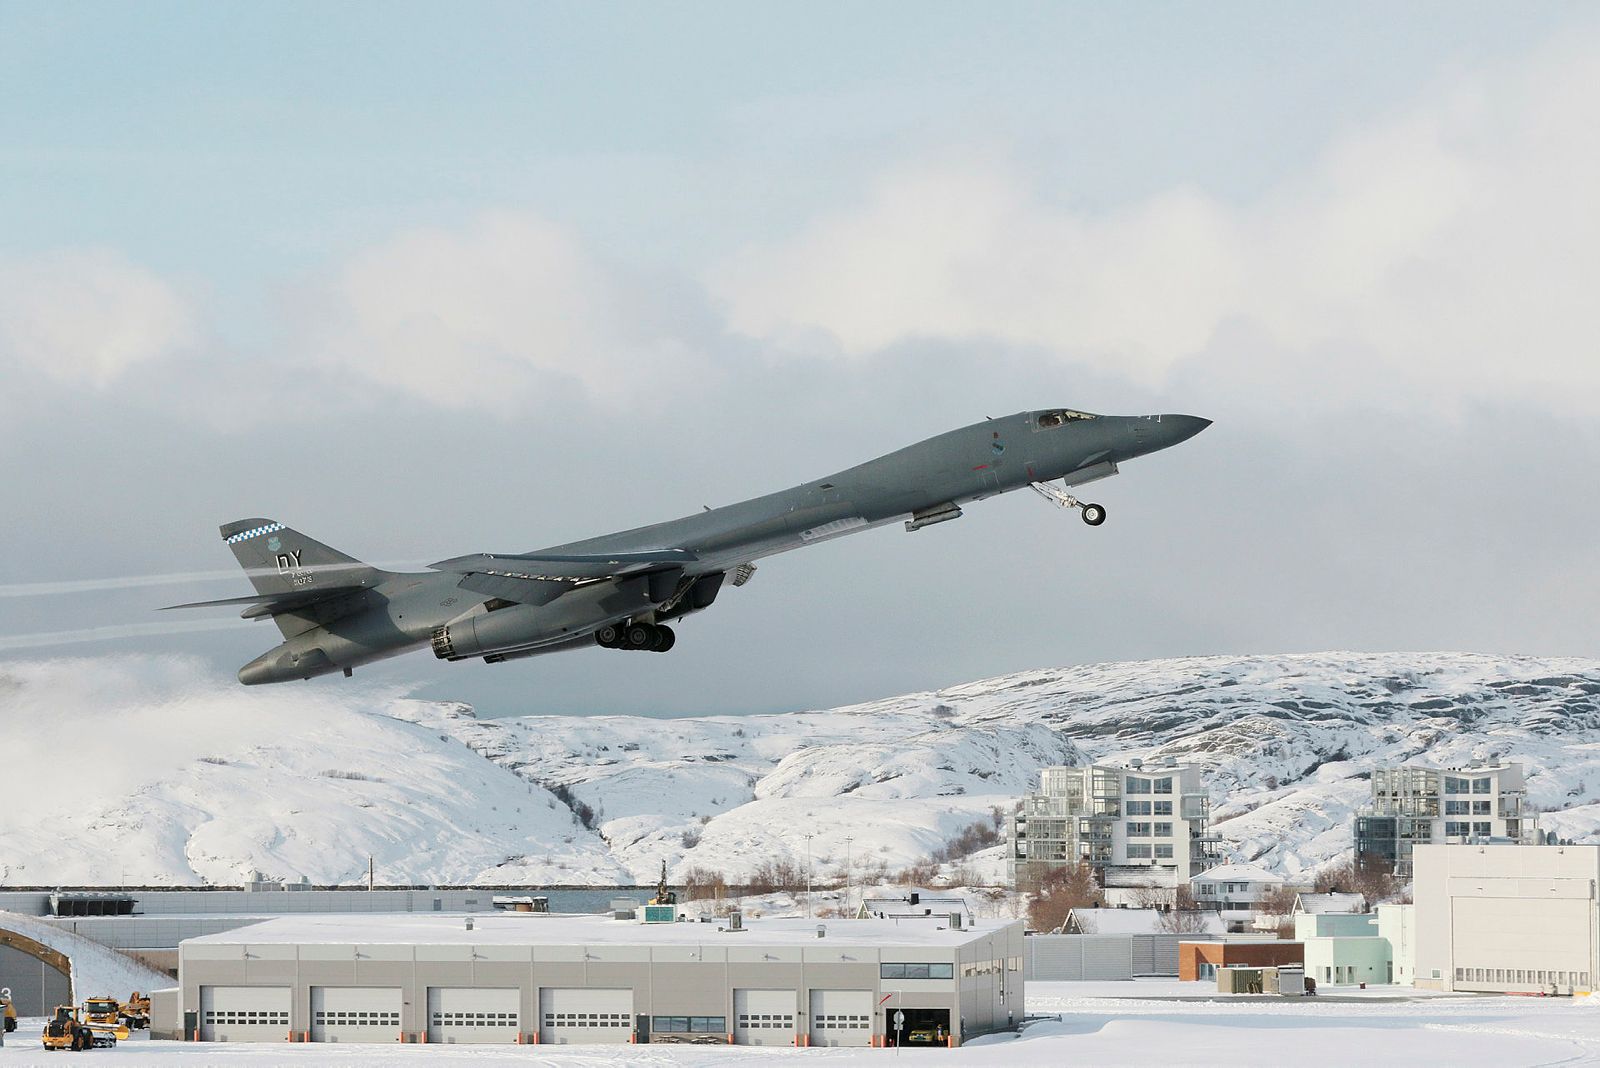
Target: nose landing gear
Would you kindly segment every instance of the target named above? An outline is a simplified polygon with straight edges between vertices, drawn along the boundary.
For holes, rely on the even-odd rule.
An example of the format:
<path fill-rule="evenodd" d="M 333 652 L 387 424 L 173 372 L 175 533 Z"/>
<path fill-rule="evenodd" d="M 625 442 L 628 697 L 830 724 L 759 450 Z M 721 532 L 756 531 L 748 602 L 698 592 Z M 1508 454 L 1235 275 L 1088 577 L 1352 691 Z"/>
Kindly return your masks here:
<path fill-rule="evenodd" d="M 599 629 L 595 634 L 596 643 L 602 647 L 635 651 L 667 652 L 675 645 L 675 633 L 669 626 L 640 622 L 632 622 L 627 624 L 608 625 Z"/>
<path fill-rule="evenodd" d="M 1106 509 L 1098 504 L 1081 502 L 1070 494 L 1049 484 L 1034 482 L 1029 486 L 1046 499 L 1063 508 L 1075 508 L 1080 510 L 1083 521 L 1089 526 L 1098 526 L 1104 523 L 1107 517 Z"/>

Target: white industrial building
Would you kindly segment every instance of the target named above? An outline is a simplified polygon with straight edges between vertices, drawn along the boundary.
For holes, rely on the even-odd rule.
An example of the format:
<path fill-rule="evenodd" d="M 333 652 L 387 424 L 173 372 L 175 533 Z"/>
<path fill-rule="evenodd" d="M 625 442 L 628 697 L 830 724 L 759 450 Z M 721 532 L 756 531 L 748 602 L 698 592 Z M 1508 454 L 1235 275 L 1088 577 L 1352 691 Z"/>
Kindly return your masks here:
<path fill-rule="evenodd" d="M 1414 858 L 1415 986 L 1444 990 L 1567 994 L 1590 990 L 1599 972 L 1596 887 L 1600 884 L 1600 845 L 1441 844 L 1416 847 Z"/>
<path fill-rule="evenodd" d="M 1167 759 L 1158 765 L 1134 759 L 1125 766 L 1108 764 L 1041 769 L 1039 791 L 1025 795 L 1008 828 L 1007 873 L 1013 885 L 1024 885 L 1059 867 L 1086 862 L 1096 870 L 1104 887 L 1177 886 L 1215 862 L 1218 840 L 1209 831 L 1209 798 L 1198 767 Z"/>
<path fill-rule="evenodd" d="M 157 1006 L 156 1030 L 206 1041 L 598 1043 L 689 1042 L 777 1045 L 870 1046 L 894 1043 L 897 1012 L 906 1044 L 958 1044 L 967 1037 L 1013 1026 L 1023 1018 L 1023 930 L 1021 922 L 967 924 L 946 920 L 763 920 L 750 923 L 640 923 L 600 916 L 499 913 L 476 916 L 311 916 L 275 919 L 251 927 L 189 940 L 180 947 L 180 992 Z"/>
<path fill-rule="evenodd" d="M 1412 877 L 1412 853 L 1417 845 L 1461 841 L 1502 840 L 1520 844 L 1539 844 L 1536 817 L 1527 807 L 1523 770 L 1519 763 L 1495 761 L 1478 766 L 1440 769 L 1418 766 L 1380 768 L 1372 774 L 1372 798 L 1369 808 L 1356 818 L 1355 835 L 1357 857 L 1379 858 L 1391 864 L 1397 877 Z"/>

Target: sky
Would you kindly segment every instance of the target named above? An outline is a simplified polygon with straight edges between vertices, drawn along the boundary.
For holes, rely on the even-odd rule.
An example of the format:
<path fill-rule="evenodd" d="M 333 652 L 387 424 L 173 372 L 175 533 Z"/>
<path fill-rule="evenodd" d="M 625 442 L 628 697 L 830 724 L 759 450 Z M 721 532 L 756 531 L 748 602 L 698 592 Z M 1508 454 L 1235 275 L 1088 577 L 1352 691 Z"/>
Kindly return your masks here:
<path fill-rule="evenodd" d="M 1590 656 L 1596 645 L 1600 351 L 1600 16 L 1585 4 L 276 4 L 272 5 L 0 3 L 0 663 L 67 657 L 90 673 L 107 657 L 197 658 L 224 679 L 279 638 L 222 610 L 158 614 L 161 605 L 246 592 L 216 527 L 266 515 L 374 564 L 415 565 L 472 552 L 519 552 L 685 514 L 793 485 L 987 416 L 1058 405 L 1111 414 L 1192 413 L 1215 420 L 1204 434 L 1092 488 L 1111 518 L 1095 530 L 1026 493 L 979 503 L 960 521 L 909 534 L 891 527 L 763 561 L 754 580 L 683 623 L 669 656 L 625 656 L 599 649 L 497 665 L 437 663 L 426 651 L 302 687 L 367 687 L 470 702 L 484 714 L 761 712 L 834 706 L 1037 667 L 1211 653 L 1433 649 Z"/>

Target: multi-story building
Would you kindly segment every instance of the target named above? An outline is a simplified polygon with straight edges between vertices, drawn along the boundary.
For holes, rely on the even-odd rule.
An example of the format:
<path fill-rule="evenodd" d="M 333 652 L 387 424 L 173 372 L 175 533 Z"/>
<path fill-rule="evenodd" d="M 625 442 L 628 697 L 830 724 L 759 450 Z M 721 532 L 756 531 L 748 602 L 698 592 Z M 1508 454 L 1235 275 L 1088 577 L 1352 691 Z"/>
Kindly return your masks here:
<path fill-rule="evenodd" d="M 1202 783 L 1200 768 L 1168 759 L 1156 766 L 1134 759 L 1125 766 L 1106 764 L 1041 769 L 1039 790 L 1024 797 L 1008 828 L 1008 874 L 1014 885 L 1025 885 L 1055 868 L 1085 862 L 1094 868 L 1103 887 L 1176 886 L 1214 863 L 1220 850 L 1209 828 L 1209 797 Z"/>
<path fill-rule="evenodd" d="M 1482 766 L 1440 769 L 1410 766 L 1374 770 L 1372 777 L 1373 796 L 1370 809 L 1356 818 L 1355 847 L 1358 858 L 1380 858 L 1392 865 L 1397 877 L 1411 878 L 1413 848 L 1419 844 L 1500 840 L 1521 844 L 1538 844 L 1535 814 L 1527 809 L 1522 765 L 1495 761 Z"/>

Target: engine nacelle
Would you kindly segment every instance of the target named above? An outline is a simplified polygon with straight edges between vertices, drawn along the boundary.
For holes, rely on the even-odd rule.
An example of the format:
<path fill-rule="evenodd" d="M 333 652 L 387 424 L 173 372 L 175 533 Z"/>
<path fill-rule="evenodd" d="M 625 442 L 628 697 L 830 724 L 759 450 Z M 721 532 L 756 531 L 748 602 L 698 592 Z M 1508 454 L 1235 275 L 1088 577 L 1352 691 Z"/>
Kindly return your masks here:
<path fill-rule="evenodd" d="M 538 606 L 517 604 L 461 618 L 436 629 L 431 636 L 431 647 L 437 658 L 452 661 L 551 642 L 583 634 L 602 624 L 643 611 L 650 606 L 648 584 L 643 577 L 614 582 L 602 582 L 576 588 L 547 604 Z"/>

